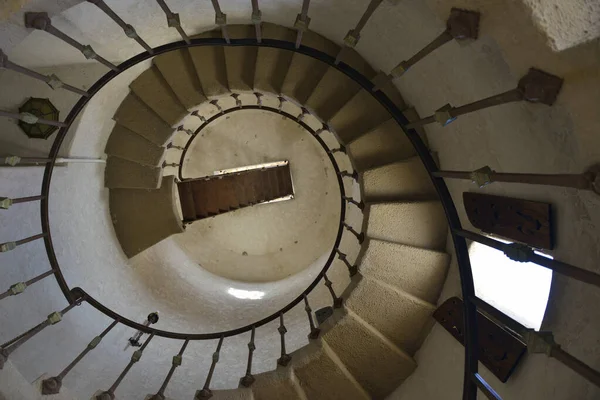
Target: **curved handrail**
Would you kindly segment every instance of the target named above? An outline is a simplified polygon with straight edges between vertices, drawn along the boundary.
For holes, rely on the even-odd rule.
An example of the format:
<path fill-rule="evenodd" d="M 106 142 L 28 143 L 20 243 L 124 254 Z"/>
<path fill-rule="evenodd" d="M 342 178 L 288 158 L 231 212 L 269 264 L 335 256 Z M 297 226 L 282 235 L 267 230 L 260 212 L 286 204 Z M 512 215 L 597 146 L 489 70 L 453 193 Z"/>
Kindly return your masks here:
<path fill-rule="evenodd" d="M 41 208 L 42 230 L 47 234 L 44 238 L 45 245 L 50 264 L 60 287 L 69 302 L 74 302 L 73 296 L 63 276 L 53 247 L 48 210 L 51 179 L 57 156 L 68 130 L 77 116 L 93 96 L 104 86 L 122 72 L 143 61 L 166 52 L 189 47 L 206 46 L 249 46 L 275 48 L 299 53 L 316 59 L 343 73 L 366 90 L 387 110 L 404 131 L 424 165 L 441 201 L 448 222 L 456 253 L 461 281 L 461 286 L 465 309 L 465 359 L 464 378 L 465 398 L 473 398 L 471 391 L 477 390 L 472 381 L 472 376 L 478 369 L 476 311 L 475 305 L 469 300 L 474 296 L 473 278 L 465 239 L 453 233 L 461 227 L 457 211 L 448 189 L 443 179 L 432 175 L 438 168 L 429 151 L 415 130 L 405 128 L 409 121 L 392 101 L 381 91 L 373 91 L 375 85 L 366 77 L 343 62 L 336 63 L 335 57 L 310 47 L 302 45 L 297 48 L 293 42 L 263 38 L 259 44 L 255 38 L 245 39 L 232 39 L 228 42 L 219 38 L 199 38 L 190 40 L 189 44 L 183 41 L 163 45 L 153 49 L 153 55 L 148 52 L 141 53 L 120 64 L 116 70 L 111 70 L 96 82 L 88 91 L 89 96 L 81 98 L 72 109 L 65 120 L 66 126 L 60 129 L 55 139 L 49 155 L 50 160 L 47 164 L 44 173 L 41 195 L 46 196 L 40 201 Z M 309 287 L 311 291 L 328 269 L 324 269 Z M 303 297 L 299 297 L 282 310 L 287 311 L 300 302 Z M 154 329 L 143 329 L 131 320 L 131 326 L 141 330 L 154 333 Z M 266 323 L 275 318 L 271 316 L 259 322 Z M 342 235 L 338 235 L 334 250 L 339 244 Z M 328 265 L 333 260 L 334 252 L 328 258 Z M 343 191 L 343 184 L 338 174 L 338 179 Z M 342 214 L 346 213 L 342 199 Z"/>

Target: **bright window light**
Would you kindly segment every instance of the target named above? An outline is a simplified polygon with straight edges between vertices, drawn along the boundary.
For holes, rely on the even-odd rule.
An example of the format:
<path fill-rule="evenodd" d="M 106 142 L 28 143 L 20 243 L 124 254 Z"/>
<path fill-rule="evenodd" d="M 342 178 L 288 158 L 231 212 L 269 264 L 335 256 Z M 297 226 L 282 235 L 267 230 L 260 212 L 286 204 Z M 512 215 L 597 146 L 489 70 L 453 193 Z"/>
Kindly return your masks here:
<path fill-rule="evenodd" d="M 540 329 L 547 305 L 552 278 L 552 270 L 546 268 L 533 263 L 522 263 L 511 260 L 500 251 L 480 243 L 474 242 L 469 249 L 473 274 L 476 296 L 480 298 L 528 328 Z M 547 255 L 535 252 L 545 257 L 553 258 Z"/>
<path fill-rule="evenodd" d="M 230 288 L 229 288 L 227 292 L 231 295 L 239 299 L 243 299 L 256 300 L 262 299 L 264 297 L 265 293 L 261 291 L 249 291 L 240 289 Z"/>

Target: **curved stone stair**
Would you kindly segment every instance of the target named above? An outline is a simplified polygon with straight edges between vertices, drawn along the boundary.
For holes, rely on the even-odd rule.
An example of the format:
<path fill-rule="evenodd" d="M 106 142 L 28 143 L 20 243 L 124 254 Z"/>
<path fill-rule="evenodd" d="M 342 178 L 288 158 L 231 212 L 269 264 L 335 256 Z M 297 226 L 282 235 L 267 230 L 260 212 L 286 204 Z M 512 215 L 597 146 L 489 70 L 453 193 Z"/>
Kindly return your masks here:
<path fill-rule="evenodd" d="M 270 48 L 202 46 L 159 55 L 151 68 L 131 83 L 131 91 L 115 115 L 116 124 L 105 149 L 108 155 L 106 185 L 110 190 L 110 205 L 117 235 L 125 253 L 129 257 L 171 235 L 183 231 L 181 217 L 175 208 L 173 177 L 163 177 L 159 164 L 164 157 L 165 145 L 175 132 L 172 126 L 179 123 L 185 113 L 208 99 L 235 92 L 264 91 L 287 97 L 311 109 L 325 122 L 344 145 L 359 175 L 367 219 L 362 255 L 357 261 L 358 271 L 343 294 L 345 306 L 321 325 L 321 337 L 294 353 L 290 364 L 255 376 L 256 380 L 250 389 L 213 390 L 213 399 L 384 399 L 416 369 L 414 357 L 432 324 L 432 315 L 449 263 L 449 255 L 444 252 L 447 235 L 446 219 L 428 175 L 408 140 L 390 114 L 363 89 L 336 69 L 301 54 Z M 341 50 L 338 45 L 312 32 L 305 32 L 302 43 L 334 56 Z M 345 49 L 343 61 L 368 77 L 374 77 L 374 71 L 355 51 Z M 263 24 L 263 37 L 291 41 L 295 40 L 295 30 L 270 24 Z M 407 107 L 395 87 L 388 85 L 383 89 L 411 121 L 420 118 L 413 109 Z M 255 27 L 248 25 L 228 25 L 231 38 L 252 37 Z M 210 31 L 200 37 L 220 37 L 220 31 Z M 162 218 L 142 218 L 151 214 Z"/>

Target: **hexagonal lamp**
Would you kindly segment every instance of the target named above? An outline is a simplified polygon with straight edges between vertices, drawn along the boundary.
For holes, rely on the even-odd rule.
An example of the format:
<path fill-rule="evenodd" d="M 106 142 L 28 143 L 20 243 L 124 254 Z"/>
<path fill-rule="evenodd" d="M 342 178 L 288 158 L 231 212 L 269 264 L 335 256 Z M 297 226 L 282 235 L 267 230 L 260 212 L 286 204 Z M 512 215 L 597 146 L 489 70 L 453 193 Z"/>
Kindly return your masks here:
<path fill-rule="evenodd" d="M 37 98 L 30 97 L 19 109 L 20 113 L 26 112 L 47 120 L 58 121 L 59 119 L 59 110 L 51 103 L 49 99 Z M 19 121 L 18 123 L 20 127 L 29 138 L 46 139 L 52 135 L 58 128 L 54 126 L 39 123 L 35 124 L 29 124 L 23 121 Z"/>

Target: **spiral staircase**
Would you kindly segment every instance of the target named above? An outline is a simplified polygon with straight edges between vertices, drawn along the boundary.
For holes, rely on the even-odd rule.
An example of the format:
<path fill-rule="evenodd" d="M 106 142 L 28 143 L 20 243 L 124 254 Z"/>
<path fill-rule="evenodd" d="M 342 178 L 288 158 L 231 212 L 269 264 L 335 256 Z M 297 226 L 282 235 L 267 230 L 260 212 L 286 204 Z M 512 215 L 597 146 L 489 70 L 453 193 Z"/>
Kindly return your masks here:
<path fill-rule="evenodd" d="M 377 71 L 354 49 L 361 31 L 382 1 L 371 1 L 355 29 L 351 30 L 342 46 L 308 29 L 308 0 L 304 4 L 293 28 L 261 21 L 257 2 L 253 2 L 252 24 L 228 25 L 217 1 L 213 1 L 218 29 L 187 37 L 178 18 L 163 1 L 159 1 L 171 28 L 176 28 L 184 40 L 152 49 L 102 1 L 92 1 L 147 50 L 117 67 L 86 48 L 81 51 L 113 69 L 88 90 L 65 121 L 47 160 L 35 161 L 47 163 L 41 197 L 12 200 L 9 204 L 41 200 L 43 235 L 16 242 L 13 248 L 43 238 L 53 271 L 19 286 L 12 286 L 5 297 L 14 295 L 47 276 L 54 275 L 70 305 L 50 315 L 45 322 L 2 345 L 4 369 L 16 373 L 9 360 L 22 344 L 47 331 L 77 305 L 87 303 L 112 322 L 75 360 L 58 375 L 45 375 L 36 382 L 36 390 L 45 398 L 70 399 L 69 381 L 62 381 L 89 351 L 98 351 L 113 328 L 122 325 L 149 334 L 119 376 L 114 368 L 114 385 L 71 398 L 119 399 L 119 385 L 138 361 L 155 336 L 174 339 L 182 345 L 165 377 L 153 377 L 155 393 L 139 393 L 139 398 L 169 399 L 169 383 L 182 363 L 196 362 L 184 356 L 189 342 L 208 340 L 217 347 L 209 364 L 193 372 L 204 373 L 204 386 L 184 389 L 199 399 L 384 399 L 393 394 L 419 368 L 416 358 L 433 327 L 432 315 L 444 287 L 452 257 L 459 268 L 466 314 L 466 343 L 464 399 L 475 399 L 478 390 L 489 398 L 500 398 L 477 371 L 476 328 L 473 317 L 477 308 L 494 314 L 475 298 L 465 238 L 511 252 L 501 243 L 462 229 L 443 177 L 454 171 L 439 171 L 436 154 L 429 151 L 424 126 L 433 121 L 444 123 L 458 116 L 442 108 L 433 117 L 423 118 L 407 105 L 390 76 Z M 149 58 L 153 63 L 130 82 L 129 91 L 114 113 L 115 124 L 105 144 L 106 162 L 104 185 L 109 191 L 110 214 L 119 246 L 129 259 L 186 230 L 175 185 L 197 176 L 184 176 L 192 144 L 216 120 L 249 110 L 276 114 L 295 122 L 318 142 L 336 174 L 341 200 L 339 228 L 332 251 L 316 279 L 288 305 L 267 317 L 238 329 L 208 334 L 175 333 L 143 326 L 109 309 L 82 288 L 70 288 L 53 253 L 48 216 L 48 191 L 59 148 L 71 124 L 92 96 L 122 72 Z M 250 335 L 247 354 L 237 354 L 237 359 L 247 363 L 237 388 L 215 389 L 210 382 L 219 372 L 219 360 L 228 339 L 243 334 Z M 252 374 L 255 333 L 268 322 L 277 324 L 269 339 L 281 343 L 280 356 L 268 371 Z M 309 344 L 286 353 L 286 319 L 294 307 L 307 315 Z M 532 256 L 528 259 L 580 280 L 582 275 L 559 268 L 581 270 L 565 263 L 538 260 Z M 598 191 L 598 177 L 589 173 L 570 186 L 582 190 Z M 333 307 L 333 314 L 319 323 L 315 322 L 315 305 L 325 302 Z M 52 33 L 50 19 L 29 20 L 29 26 Z M 594 383 L 598 378 L 595 372 L 564 363 Z M 464 31 L 457 33 L 448 22 L 446 41 L 464 39 Z M 416 63 L 444 42 L 410 59 Z M 521 86 L 521 100 L 534 101 Z M 597 274 L 589 273 L 587 281 L 597 285 Z M 352 250 L 344 252 L 342 243 L 353 241 Z M 538 336 L 526 330 L 522 340 Z M 356 224 L 348 224 L 348 215 L 355 215 Z M 326 291 L 314 289 L 321 282 Z M 270 205 L 248 204 L 251 208 Z M 487 103 L 475 110 L 495 105 Z M 449 236 L 455 248 L 446 243 Z"/>

